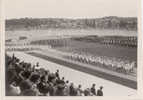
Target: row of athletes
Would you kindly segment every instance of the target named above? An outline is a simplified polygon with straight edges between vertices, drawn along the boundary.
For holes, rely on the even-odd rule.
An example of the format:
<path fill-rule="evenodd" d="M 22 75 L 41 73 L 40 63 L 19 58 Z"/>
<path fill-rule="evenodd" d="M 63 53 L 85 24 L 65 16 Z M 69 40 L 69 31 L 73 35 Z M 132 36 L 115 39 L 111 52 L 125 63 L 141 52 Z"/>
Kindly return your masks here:
<path fill-rule="evenodd" d="M 137 41 L 131 40 L 133 41 L 129 40 L 118 40 L 110 39 L 106 39 L 100 42 L 104 44 L 109 44 L 118 45 L 130 47 L 136 47 L 137 45 Z"/>
<path fill-rule="evenodd" d="M 69 56 L 67 57 L 69 58 L 73 60 L 74 60 L 84 63 L 90 63 L 88 64 L 93 63 L 99 63 L 106 66 L 111 66 L 113 68 L 118 69 L 123 68 L 125 71 L 130 73 L 133 72 L 133 71 L 136 66 L 136 62 L 134 61 L 130 62 L 132 61 L 124 60 L 124 61 L 121 59 L 112 58 L 103 56 L 89 56 L 82 54 L 74 53 L 76 54 L 72 54 Z"/>

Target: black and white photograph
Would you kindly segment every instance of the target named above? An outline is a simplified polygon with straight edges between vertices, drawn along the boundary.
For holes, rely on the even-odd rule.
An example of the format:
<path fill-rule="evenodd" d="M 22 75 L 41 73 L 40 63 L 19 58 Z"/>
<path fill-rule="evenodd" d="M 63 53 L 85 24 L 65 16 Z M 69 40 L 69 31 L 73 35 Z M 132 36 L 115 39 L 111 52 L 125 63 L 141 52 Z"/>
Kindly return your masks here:
<path fill-rule="evenodd" d="M 11 96 L 15 97 L 28 96 L 42 96 L 46 97 L 67 96 L 73 97 L 77 96 L 84 97 L 90 96 L 95 97 L 136 97 L 138 94 L 138 54 L 137 56 L 138 48 L 138 0 L 4 0 L 5 12 L 5 52 L 5 62 L 4 71 L 5 77 L 3 78 L 5 82 L 5 96 L 7 97 Z"/>

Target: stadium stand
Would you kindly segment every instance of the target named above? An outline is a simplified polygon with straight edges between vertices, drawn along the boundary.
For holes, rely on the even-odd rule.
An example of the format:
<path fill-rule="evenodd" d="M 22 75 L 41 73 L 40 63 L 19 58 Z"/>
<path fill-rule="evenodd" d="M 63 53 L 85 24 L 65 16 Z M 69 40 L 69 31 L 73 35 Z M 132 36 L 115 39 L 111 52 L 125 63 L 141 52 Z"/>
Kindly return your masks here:
<path fill-rule="evenodd" d="M 92 85 L 91 88 L 88 88 L 84 90 L 81 89 L 82 85 L 80 83 L 77 88 L 76 85 L 73 83 L 71 82 L 70 84 L 69 80 L 65 80 L 65 78 L 64 77 L 60 77 L 58 68 L 56 72 L 50 72 L 50 71 L 43 68 L 38 68 L 36 67 L 40 67 L 38 62 L 34 65 L 30 64 L 32 63 L 27 63 L 23 61 L 20 61 L 13 53 L 13 56 L 11 57 L 6 54 L 6 58 L 5 56 L 6 62 L 6 84 L 6 96 L 103 96 L 103 89 L 102 85 L 96 92 L 95 84 Z"/>

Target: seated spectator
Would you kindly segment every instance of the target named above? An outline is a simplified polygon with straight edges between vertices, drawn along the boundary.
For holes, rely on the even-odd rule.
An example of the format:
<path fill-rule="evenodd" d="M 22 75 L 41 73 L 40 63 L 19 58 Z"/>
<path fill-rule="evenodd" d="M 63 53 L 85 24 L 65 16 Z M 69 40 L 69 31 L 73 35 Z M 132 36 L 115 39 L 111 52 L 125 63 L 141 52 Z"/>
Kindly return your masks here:
<path fill-rule="evenodd" d="M 88 88 L 84 90 L 84 95 L 86 96 L 90 96 L 91 95 L 90 90 L 89 88 Z"/>
<path fill-rule="evenodd" d="M 20 78 L 24 80 L 28 79 L 30 76 L 32 72 L 30 68 L 28 66 L 23 70 L 25 71 L 21 71 L 19 74 Z"/>
<path fill-rule="evenodd" d="M 55 78 L 56 80 L 56 78 L 55 74 L 51 73 L 50 72 L 48 79 L 49 82 L 52 82 Z"/>
<path fill-rule="evenodd" d="M 98 89 L 97 94 L 97 96 L 103 96 L 103 90 L 102 92 L 103 86 L 100 86 L 100 89 Z"/>
<path fill-rule="evenodd" d="M 64 88 L 65 88 L 64 84 L 59 84 L 58 83 L 57 88 L 55 92 L 55 95 L 58 96 L 64 96 Z"/>
<path fill-rule="evenodd" d="M 37 87 L 40 93 L 44 94 L 42 95 L 47 95 L 49 91 L 49 89 L 48 91 L 49 86 L 45 79 L 45 76 L 42 76 L 39 84 L 37 84 Z"/>
<path fill-rule="evenodd" d="M 11 84 L 7 84 L 6 87 L 6 95 L 9 96 L 19 96 L 21 92 L 19 87 L 13 84 L 13 83 Z"/>
<path fill-rule="evenodd" d="M 27 80 L 23 80 L 19 85 L 20 86 L 21 94 L 19 95 L 24 95 L 23 92 L 24 94 L 25 90 L 28 90 L 32 88 L 32 83 L 31 82 Z"/>
<path fill-rule="evenodd" d="M 30 91 L 33 91 L 35 95 L 40 95 L 39 90 L 38 92 L 37 84 L 39 84 L 40 80 L 40 76 L 36 74 L 34 75 L 33 75 L 28 79 L 23 81 L 23 83 L 21 83 L 20 88 L 21 86 L 21 91 L 25 92 L 24 91 L 26 90 L 27 92 L 27 88 L 29 90 L 30 88 Z M 27 86 L 27 87 L 26 88 L 26 86 Z M 23 89 L 24 89 L 24 90 L 23 91 Z"/>
<path fill-rule="evenodd" d="M 36 74 L 33 74 L 29 79 L 32 83 L 33 84 L 38 84 L 40 81 L 40 75 Z"/>
<path fill-rule="evenodd" d="M 81 85 L 79 85 L 77 89 L 77 96 L 82 96 L 83 92 L 82 88 L 81 90 Z"/>

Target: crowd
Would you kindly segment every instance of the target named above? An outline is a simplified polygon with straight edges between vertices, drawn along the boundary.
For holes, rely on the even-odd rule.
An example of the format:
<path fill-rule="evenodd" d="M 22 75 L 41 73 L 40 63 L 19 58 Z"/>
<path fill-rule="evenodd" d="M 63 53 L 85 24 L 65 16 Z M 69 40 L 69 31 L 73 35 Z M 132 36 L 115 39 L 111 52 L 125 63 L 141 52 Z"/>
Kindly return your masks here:
<path fill-rule="evenodd" d="M 93 56 L 83 53 L 79 52 L 81 53 L 77 53 L 77 52 L 75 53 L 71 53 L 70 55 L 66 56 L 67 58 L 80 62 L 90 64 L 98 65 L 103 67 L 106 68 L 114 70 L 118 72 L 125 73 L 125 74 L 134 73 L 134 69 L 136 66 L 136 62 L 134 61 L 125 60 L 113 57 L 99 56 Z"/>
<path fill-rule="evenodd" d="M 100 86 L 99 89 L 96 89 L 96 85 L 94 82 L 90 88 L 82 89 L 82 85 L 80 83 L 77 87 L 73 82 L 68 81 L 70 80 L 65 80 L 65 77 L 61 77 L 59 73 L 60 73 L 58 69 L 57 68 L 56 72 L 50 72 L 50 71 L 43 68 L 40 66 L 38 61 L 35 65 L 31 65 L 33 64 L 22 61 L 20 61 L 13 53 L 13 56 L 11 57 L 7 55 L 6 56 L 5 60 L 6 62 L 6 96 L 103 96 L 103 86 Z"/>

